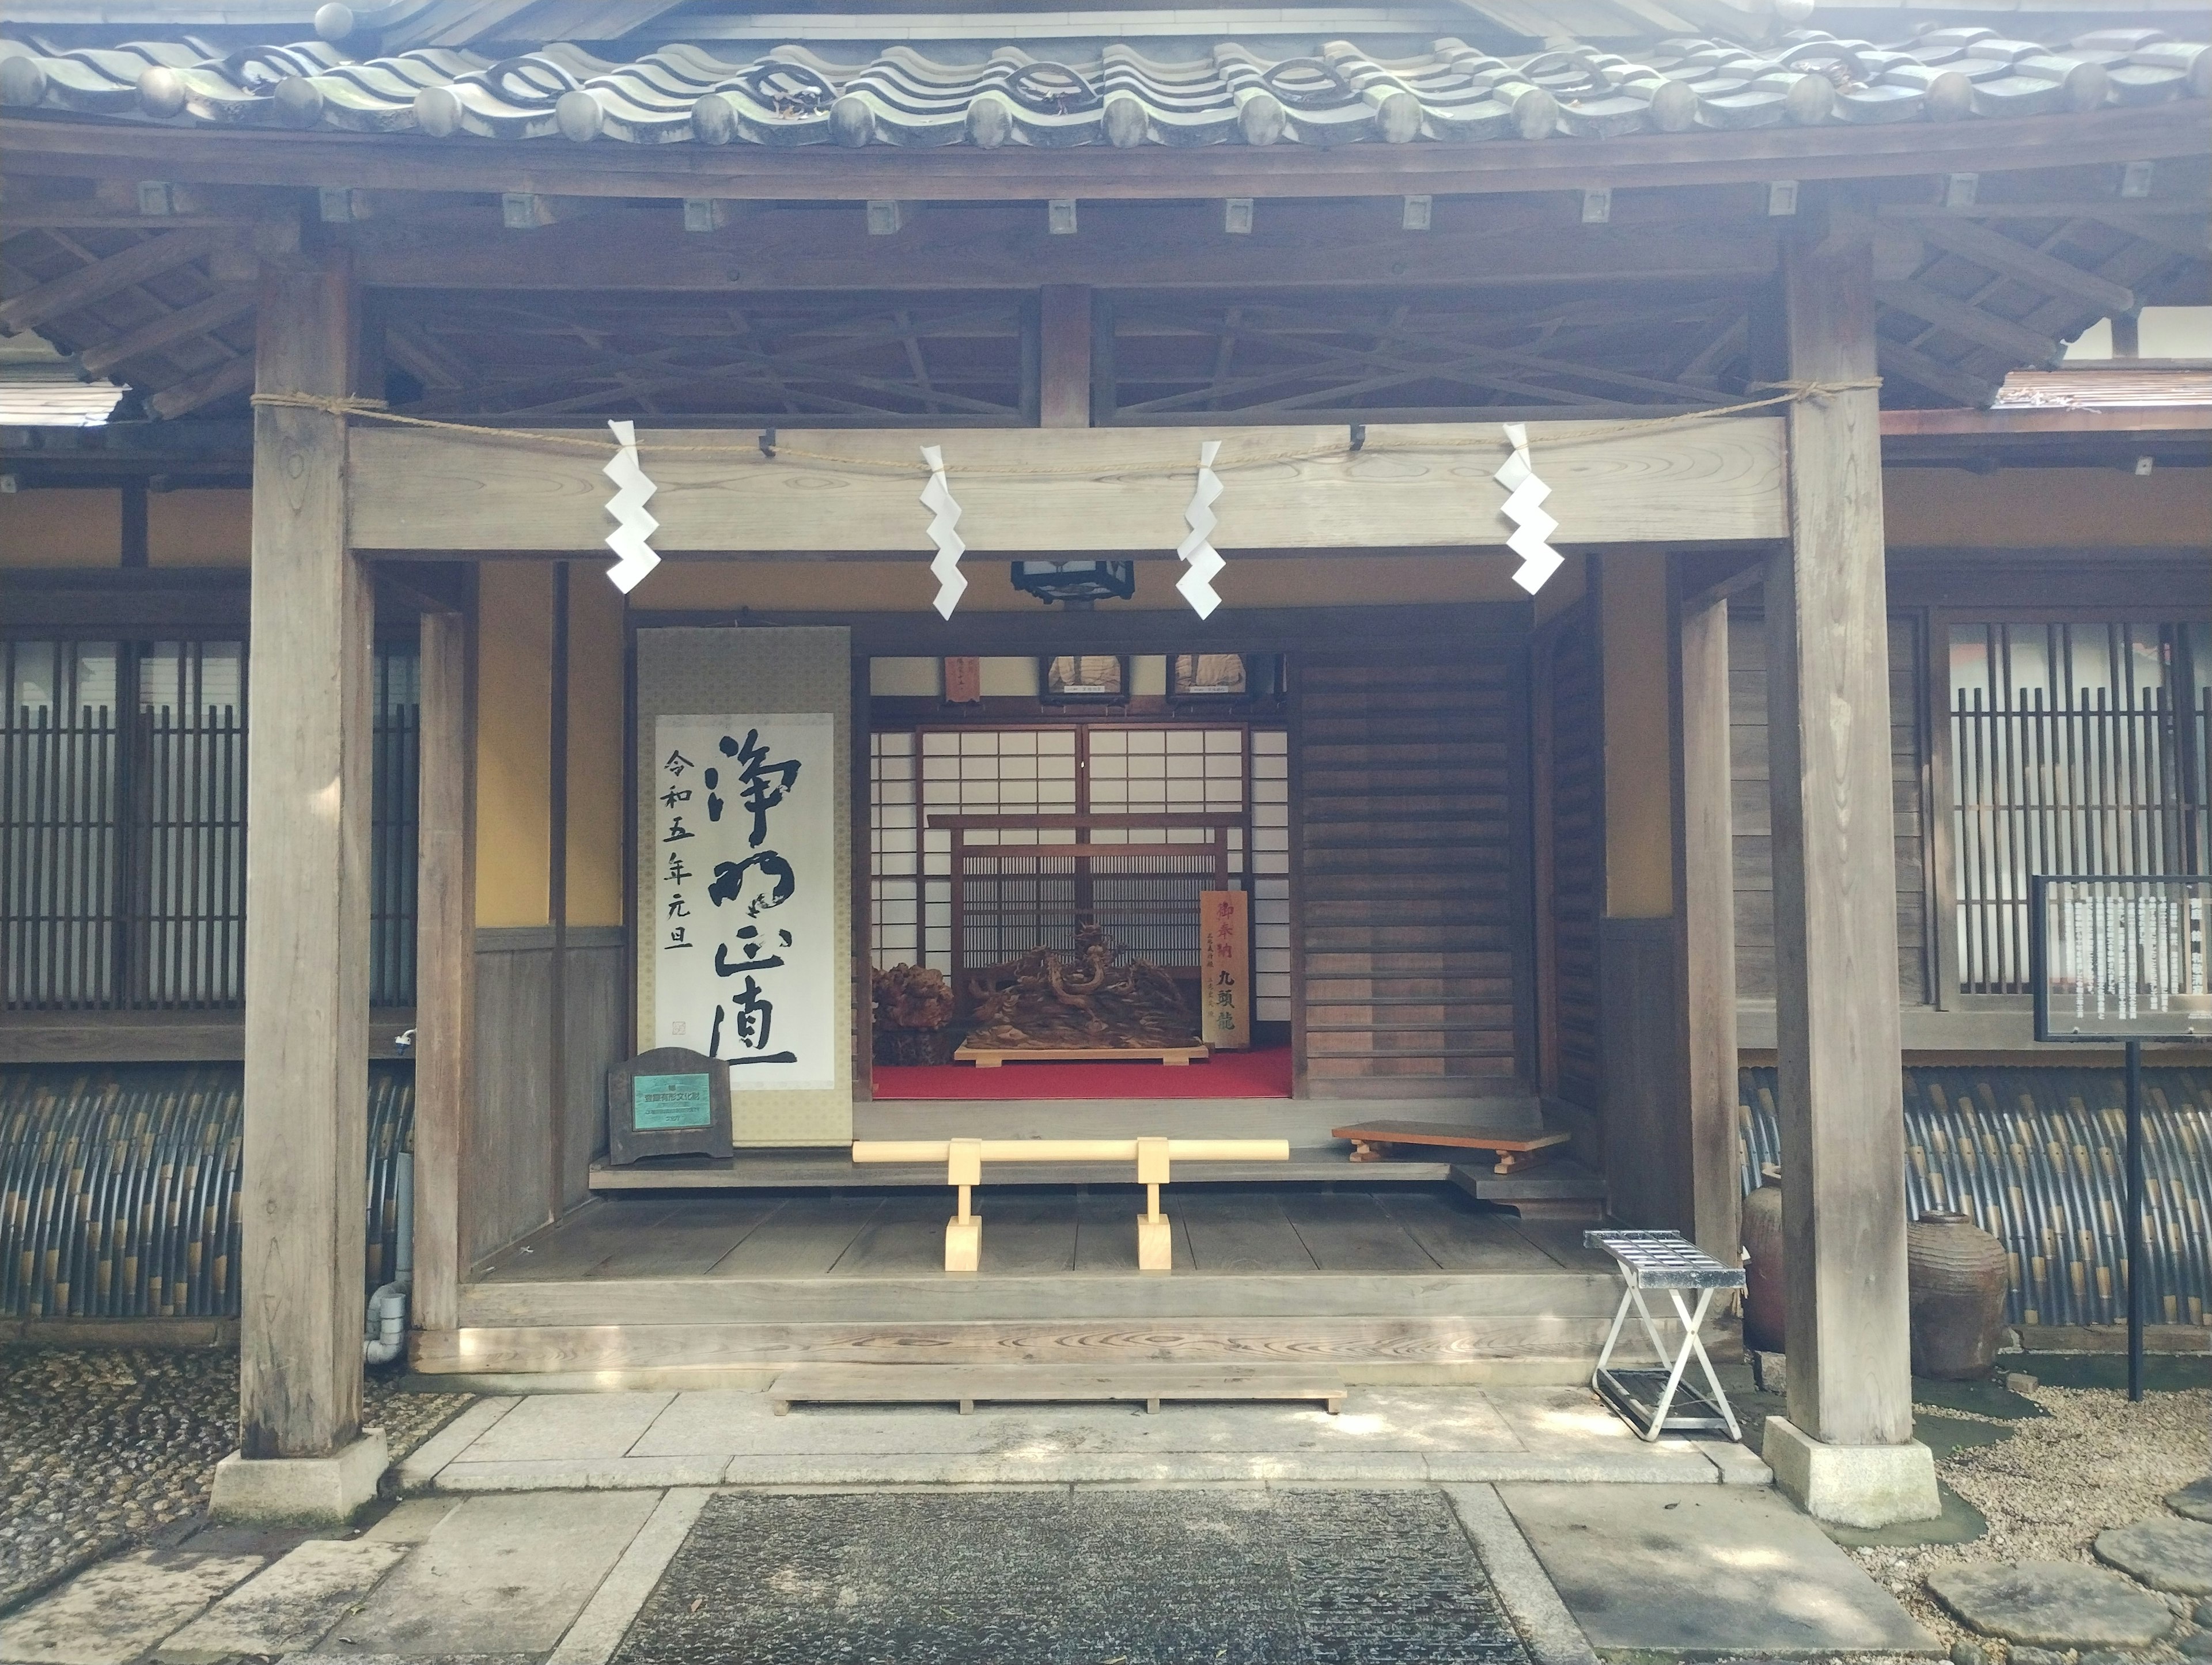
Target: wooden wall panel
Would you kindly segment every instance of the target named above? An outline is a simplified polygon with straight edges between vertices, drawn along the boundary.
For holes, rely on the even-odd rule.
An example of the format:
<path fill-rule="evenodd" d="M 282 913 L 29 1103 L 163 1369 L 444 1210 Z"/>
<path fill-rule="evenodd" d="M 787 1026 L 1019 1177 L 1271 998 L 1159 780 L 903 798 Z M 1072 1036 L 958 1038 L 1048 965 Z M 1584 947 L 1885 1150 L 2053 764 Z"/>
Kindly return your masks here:
<path fill-rule="evenodd" d="M 476 1077 L 461 1193 L 463 1265 L 469 1267 L 551 1218 L 552 1111 L 556 1102 L 551 1072 L 553 933 L 549 927 L 478 931 L 477 939 Z"/>
<path fill-rule="evenodd" d="M 1624 1224 L 1638 1228 L 1693 1231 L 1691 1127 L 1682 1048 L 1684 1035 L 1676 920 L 1670 918 L 1612 919 L 1601 921 L 1601 992 L 1604 1133 L 1608 1212 Z"/>
<path fill-rule="evenodd" d="M 624 1027 L 630 997 L 629 961 L 622 927 L 571 926 L 567 929 L 562 1019 L 564 1026 L 562 1112 L 567 1119 L 558 1203 L 562 1213 L 587 1200 L 589 1163 L 605 1151 L 605 1085 L 607 1071 L 625 1057 Z"/>
<path fill-rule="evenodd" d="M 1431 658 L 1383 664 L 1303 658 L 1297 663 L 1297 750 L 1302 1030 L 1308 1088 L 1316 1097 L 1461 1097 L 1510 1086 L 1521 1068 L 1518 987 L 1525 983 L 1526 934 L 1518 928 L 1512 805 L 1526 751 L 1518 646 L 1489 658 Z"/>
<path fill-rule="evenodd" d="M 1540 860 L 1549 866 L 1536 897 L 1545 942 L 1546 1091 L 1590 1109 L 1600 1106 L 1603 1076 L 1600 1047 L 1599 927 L 1605 897 L 1602 692 L 1595 611 L 1587 602 L 1576 605 L 1539 646 L 1540 817 L 1536 830 Z"/>
<path fill-rule="evenodd" d="M 1765 629 L 1759 613 L 1732 607 L 1729 639 L 1738 994 L 1742 1000 L 1770 1000 L 1774 997 L 1773 901 L 1767 750 Z M 1891 748 L 1896 849 L 1899 995 L 1904 1006 L 1930 1003 L 1923 824 L 1922 749 L 1917 717 L 1921 681 L 1921 653 L 1913 619 L 1893 616 L 1889 622 Z"/>

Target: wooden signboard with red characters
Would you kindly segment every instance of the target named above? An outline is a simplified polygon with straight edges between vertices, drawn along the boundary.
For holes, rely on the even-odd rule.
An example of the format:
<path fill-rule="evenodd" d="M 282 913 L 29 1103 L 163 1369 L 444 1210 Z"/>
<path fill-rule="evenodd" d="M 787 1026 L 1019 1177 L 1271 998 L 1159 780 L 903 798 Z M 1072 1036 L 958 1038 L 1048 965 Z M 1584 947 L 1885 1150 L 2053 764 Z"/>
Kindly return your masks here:
<path fill-rule="evenodd" d="M 1200 892 L 1200 1036 L 1205 1042 L 1218 1048 L 1243 1049 L 1250 1047 L 1250 965 L 1248 893 L 1223 890 Z"/>

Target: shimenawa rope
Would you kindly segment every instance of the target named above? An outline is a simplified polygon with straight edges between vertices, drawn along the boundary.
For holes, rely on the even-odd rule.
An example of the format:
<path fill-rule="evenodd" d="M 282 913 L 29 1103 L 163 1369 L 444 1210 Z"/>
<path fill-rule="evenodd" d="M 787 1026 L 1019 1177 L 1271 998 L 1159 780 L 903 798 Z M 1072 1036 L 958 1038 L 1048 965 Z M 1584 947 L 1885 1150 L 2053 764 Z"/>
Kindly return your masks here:
<path fill-rule="evenodd" d="M 280 392 L 255 393 L 251 401 L 256 407 L 304 410 L 511 443 L 530 444 L 604 454 L 611 449 L 610 441 L 582 434 L 465 423 L 393 412 L 381 400 Z M 1590 426 L 1565 422 L 1544 437 L 1546 452 L 1626 434 L 1657 432 L 1703 421 L 1880 387 L 1880 377 L 1839 380 L 1784 380 L 1753 383 L 1752 389 L 1776 389 L 1769 397 L 1651 418 Z M 926 464 L 896 459 L 846 456 L 792 447 L 778 441 L 769 461 L 795 460 L 843 468 L 875 469 L 902 474 L 929 473 Z M 1348 439 L 1343 445 L 1242 456 L 1224 456 L 1214 465 L 1217 472 L 1279 463 L 1322 460 L 1349 454 L 1353 449 Z M 960 469 L 962 475 L 1039 478 L 1092 477 L 1097 466 L 1059 468 L 969 465 Z M 713 455 L 732 459 L 748 454 L 729 442 L 709 445 L 649 442 L 640 435 L 640 453 Z M 1152 474 L 1180 477 L 1189 473 L 1188 463 L 1163 461 L 1158 467 L 1115 467 L 1112 471 L 1123 477 Z M 1388 454 L 1394 449 L 1421 453 L 1462 447 L 1427 444 L 1395 447 L 1386 445 L 1364 445 L 1359 455 Z"/>

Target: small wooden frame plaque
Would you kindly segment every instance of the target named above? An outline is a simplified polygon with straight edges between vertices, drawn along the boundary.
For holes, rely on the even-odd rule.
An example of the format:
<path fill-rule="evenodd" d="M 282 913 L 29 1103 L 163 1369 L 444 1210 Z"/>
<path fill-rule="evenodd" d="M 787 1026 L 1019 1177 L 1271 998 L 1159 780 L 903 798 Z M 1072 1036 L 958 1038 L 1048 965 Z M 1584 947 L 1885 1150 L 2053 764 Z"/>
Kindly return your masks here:
<path fill-rule="evenodd" d="M 611 1069 L 607 1076 L 608 1161 L 619 1166 L 648 1157 L 696 1154 L 726 1160 L 733 1154 L 728 1064 L 680 1047 L 650 1050 Z"/>

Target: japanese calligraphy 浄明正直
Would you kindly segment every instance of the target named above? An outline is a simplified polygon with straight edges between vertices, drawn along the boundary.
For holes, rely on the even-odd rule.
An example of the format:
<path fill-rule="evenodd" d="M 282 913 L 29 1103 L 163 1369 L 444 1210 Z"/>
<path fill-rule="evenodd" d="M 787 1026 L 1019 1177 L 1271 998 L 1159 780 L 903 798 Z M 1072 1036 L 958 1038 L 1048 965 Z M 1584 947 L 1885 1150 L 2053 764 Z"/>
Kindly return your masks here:
<path fill-rule="evenodd" d="M 654 1045 L 685 1047 L 728 1062 L 733 1091 L 830 1088 L 836 1083 L 836 979 L 842 970 L 836 932 L 835 723 L 830 714 L 657 717 L 652 793 L 653 936 Z"/>

